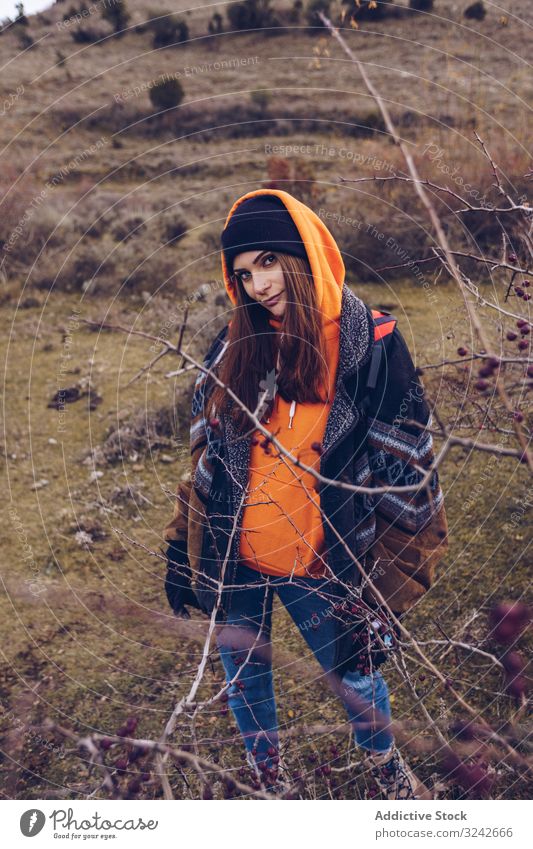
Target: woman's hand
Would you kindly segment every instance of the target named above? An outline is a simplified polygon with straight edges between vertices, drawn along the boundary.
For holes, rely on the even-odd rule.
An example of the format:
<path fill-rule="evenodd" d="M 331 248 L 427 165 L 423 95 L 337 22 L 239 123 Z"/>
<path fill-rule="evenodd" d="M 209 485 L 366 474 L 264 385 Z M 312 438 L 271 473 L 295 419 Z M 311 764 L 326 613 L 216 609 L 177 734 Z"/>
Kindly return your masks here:
<path fill-rule="evenodd" d="M 167 573 L 165 583 L 165 589 L 168 601 L 175 615 L 180 618 L 191 618 L 185 605 L 201 609 L 200 604 L 191 585 L 191 570 L 188 559 L 186 543 L 178 541 L 171 541 L 167 550 Z"/>

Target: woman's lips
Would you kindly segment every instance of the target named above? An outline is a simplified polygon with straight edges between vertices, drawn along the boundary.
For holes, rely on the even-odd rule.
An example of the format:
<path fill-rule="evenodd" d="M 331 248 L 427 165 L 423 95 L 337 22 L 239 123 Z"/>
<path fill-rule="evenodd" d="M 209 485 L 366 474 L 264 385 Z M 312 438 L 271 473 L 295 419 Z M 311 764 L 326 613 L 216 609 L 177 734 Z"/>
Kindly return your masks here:
<path fill-rule="evenodd" d="M 271 299 L 266 301 L 262 301 L 262 304 L 268 306 L 273 306 L 279 299 L 282 293 L 279 293 L 279 294 Z"/>

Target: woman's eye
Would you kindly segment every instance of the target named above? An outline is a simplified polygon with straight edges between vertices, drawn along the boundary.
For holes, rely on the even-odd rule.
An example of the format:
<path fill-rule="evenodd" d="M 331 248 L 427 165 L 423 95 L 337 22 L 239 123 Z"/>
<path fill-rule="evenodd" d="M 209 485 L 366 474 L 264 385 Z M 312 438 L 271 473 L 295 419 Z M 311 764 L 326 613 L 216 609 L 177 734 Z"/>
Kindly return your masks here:
<path fill-rule="evenodd" d="M 267 255 L 264 259 L 263 264 L 264 265 L 268 262 L 269 265 L 273 263 L 269 261 L 271 260 L 274 261 L 276 260 L 276 256 L 273 254 L 269 254 L 271 255 Z"/>

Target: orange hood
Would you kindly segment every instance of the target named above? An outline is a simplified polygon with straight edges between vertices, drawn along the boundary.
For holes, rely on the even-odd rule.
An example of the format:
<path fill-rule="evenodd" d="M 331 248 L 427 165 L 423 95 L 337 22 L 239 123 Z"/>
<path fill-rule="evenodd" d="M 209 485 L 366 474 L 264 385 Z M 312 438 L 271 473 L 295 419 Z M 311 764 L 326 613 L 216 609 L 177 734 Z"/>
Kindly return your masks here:
<path fill-rule="evenodd" d="M 224 225 L 226 227 L 231 217 L 241 202 L 257 195 L 270 194 L 279 197 L 294 221 L 306 250 L 317 293 L 318 307 L 325 319 L 336 320 L 340 318 L 342 294 L 345 272 L 345 266 L 338 246 L 332 234 L 318 215 L 306 205 L 287 192 L 275 189 L 259 189 L 248 192 L 235 201 L 229 212 Z M 221 253 L 223 278 L 228 295 L 233 304 L 236 305 L 234 287 L 230 280 L 223 251 Z"/>

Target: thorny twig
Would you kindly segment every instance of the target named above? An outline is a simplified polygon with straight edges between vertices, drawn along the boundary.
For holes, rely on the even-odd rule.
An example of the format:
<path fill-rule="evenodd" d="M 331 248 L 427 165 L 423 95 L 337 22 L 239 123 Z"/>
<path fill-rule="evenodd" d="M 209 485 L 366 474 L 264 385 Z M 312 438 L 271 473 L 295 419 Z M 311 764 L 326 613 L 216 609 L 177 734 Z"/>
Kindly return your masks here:
<path fill-rule="evenodd" d="M 398 132 L 386 104 L 370 79 L 365 66 L 352 51 L 339 31 L 322 11 L 317 11 L 318 16 L 357 67 L 366 87 L 375 100 L 384 120 L 388 132 L 401 151 L 411 177 L 414 188 L 431 221 L 439 245 L 445 257 L 445 265 L 461 291 L 470 320 L 485 350 L 495 356 L 480 319 L 467 295 L 467 289 L 461 272 L 457 265 L 438 215 L 429 194 L 424 187 L 424 181 L 420 178 L 417 167 L 409 149 Z M 528 450 L 528 444 L 522 424 L 513 418 L 513 428 L 528 467 L 533 473 L 533 457 Z M 514 412 L 502 381 L 498 373 L 495 378 L 495 388 L 510 416 Z"/>

